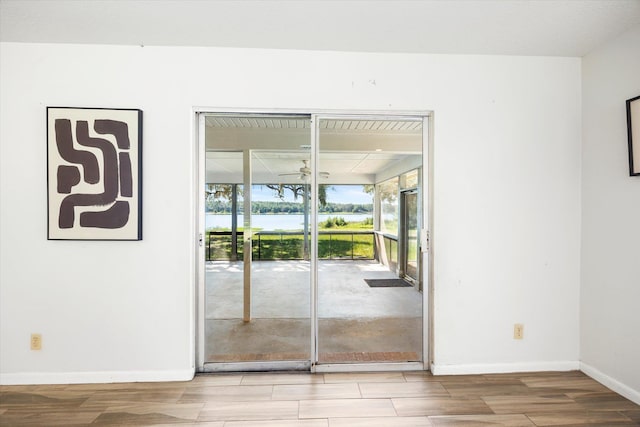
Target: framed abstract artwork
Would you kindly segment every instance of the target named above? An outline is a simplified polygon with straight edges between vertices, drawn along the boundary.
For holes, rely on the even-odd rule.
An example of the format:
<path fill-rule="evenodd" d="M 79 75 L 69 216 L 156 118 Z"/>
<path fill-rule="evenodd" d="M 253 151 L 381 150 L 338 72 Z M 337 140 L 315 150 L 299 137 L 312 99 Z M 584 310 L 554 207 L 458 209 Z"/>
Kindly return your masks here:
<path fill-rule="evenodd" d="M 120 109 L 47 107 L 47 171 L 48 203 L 48 240 L 142 240 L 142 111 L 137 109 Z"/>
<path fill-rule="evenodd" d="M 640 176 L 640 96 L 637 96 L 626 101 L 627 122 L 628 138 L 629 160 L 630 176 Z"/>

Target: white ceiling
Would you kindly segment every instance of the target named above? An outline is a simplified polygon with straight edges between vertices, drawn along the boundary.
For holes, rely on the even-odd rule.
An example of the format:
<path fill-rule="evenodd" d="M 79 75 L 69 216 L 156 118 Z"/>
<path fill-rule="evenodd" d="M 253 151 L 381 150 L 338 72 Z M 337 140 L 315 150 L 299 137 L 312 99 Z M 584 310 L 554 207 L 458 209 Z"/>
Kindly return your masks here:
<path fill-rule="evenodd" d="M 254 1 L 162 0 L 0 0 L 0 41 L 13 42 L 78 43 L 138 45 L 201 46 L 382 52 L 582 56 L 640 22 L 640 0 L 452 0 L 392 1 L 346 0 L 342 1 L 270 0 Z"/>

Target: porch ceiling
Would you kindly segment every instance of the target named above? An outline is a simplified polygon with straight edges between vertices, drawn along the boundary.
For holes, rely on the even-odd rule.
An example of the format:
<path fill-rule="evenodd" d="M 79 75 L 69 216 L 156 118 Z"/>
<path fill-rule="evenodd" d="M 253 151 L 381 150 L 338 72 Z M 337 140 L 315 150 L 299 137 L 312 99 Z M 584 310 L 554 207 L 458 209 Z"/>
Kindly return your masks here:
<path fill-rule="evenodd" d="M 253 117 L 208 116 L 206 119 L 206 126 L 213 128 L 234 128 L 267 129 L 310 129 L 310 119 L 297 116 Z M 320 123 L 320 129 L 343 131 L 377 131 L 381 132 L 388 131 L 392 132 L 397 131 L 418 131 L 422 129 L 422 122 L 413 120 L 322 120 Z"/>
<path fill-rule="evenodd" d="M 291 183 L 300 182 L 300 175 L 295 173 L 304 165 L 302 160 L 310 160 L 311 121 L 306 117 L 231 117 L 211 116 L 206 118 L 207 182 L 242 183 L 243 149 L 252 149 L 253 183 Z M 422 122 L 415 120 L 323 120 L 320 124 L 320 170 L 329 176 L 321 178 L 321 183 L 334 184 L 353 184 L 374 183 L 394 174 L 398 170 L 409 170 L 420 166 L 422 149 Z"/>

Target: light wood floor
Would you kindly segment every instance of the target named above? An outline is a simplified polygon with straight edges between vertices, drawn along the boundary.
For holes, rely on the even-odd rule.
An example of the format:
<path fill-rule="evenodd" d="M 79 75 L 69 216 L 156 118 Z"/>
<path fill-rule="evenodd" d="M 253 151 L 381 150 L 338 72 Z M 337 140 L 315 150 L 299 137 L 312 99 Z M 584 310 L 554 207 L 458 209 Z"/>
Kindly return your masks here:
<path fill-rule="evenodd" d="M 640 407 L 613 392 L 579 372 L 452 376 L 435 377 L 423 372 L 399 373 L 307 374 L 303 373 L 236 374 L 199 375 L 191 382 L 28 386 L 0 386 L 0 426 L 103 425 L 190 425 L 223 427 L 256 426 L 352 427 L 363 426 L 541 426 L 555 425 L 594 426 L 640 426 Z"/>

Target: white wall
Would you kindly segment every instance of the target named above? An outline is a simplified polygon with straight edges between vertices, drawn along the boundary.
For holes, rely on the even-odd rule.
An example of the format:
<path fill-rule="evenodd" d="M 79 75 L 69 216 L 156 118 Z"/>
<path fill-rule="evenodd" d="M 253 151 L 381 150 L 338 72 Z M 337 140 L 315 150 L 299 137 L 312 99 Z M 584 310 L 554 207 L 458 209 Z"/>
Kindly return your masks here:
<path fill-rule="evenodd" d="M 2 382 L 49 382 L 189 378 L 193 368 L 194 207 L 195 203 L 192 110 L 193 106 L 265 108 L 435 110 L 435 369 L 440 372 L 493 371 L 578 368 L 579 348 L 580 150 L 580 59 L 568 58 L 379 54 L 225 49 L 51 45 L 3 43 L 0 48 L 1 278 L 0 370 Z M 140 242 L 67 242 L 46 240 L 45 106 L 135 107 L 144 110 L 144 240 Z M 43 351 L 29 351 L 29 333 L 43 333 Z M 512 329 L 514 323 L 525 323 L 524 341 L 512 340 Z"/>
<path fill-rule="evenodd" d="M 581 361 L 585 371 L 640 404 L 640 272 L 640 177 L 629 177 L 625 100 L 640 95 L 640 25 L 617 39 L 583 58 L 583 147 L 582 202 L 583 216 L 582 231 L 581 306 Z"/>

